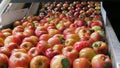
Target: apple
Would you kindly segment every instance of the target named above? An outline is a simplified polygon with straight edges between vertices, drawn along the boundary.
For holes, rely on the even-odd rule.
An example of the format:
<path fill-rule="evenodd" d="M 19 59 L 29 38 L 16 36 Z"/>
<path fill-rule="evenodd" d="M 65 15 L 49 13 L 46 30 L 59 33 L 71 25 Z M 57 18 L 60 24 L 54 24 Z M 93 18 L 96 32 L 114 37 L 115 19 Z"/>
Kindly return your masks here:
<path fill-rule="evenodd" d="M 24 42 L 29 42 L 33 44 L 35 47 L 38 41 L 38 38 L 35 36 L 28 36 L 30 37 L 26 37 L 22 40 L 22 44 Z"/>
<path fill-rule="evenodd" d="M 104 27 L 103 26 L 103 25 L 101 21 L 97 20 L 98 21 L 93 21 L 90 25 L 91 27 L 96 26 Z"/>
<path fill-rule="evenodd" d="M 88 60 L 92 60 L 92 59 L 96 54 L 94 50 L 92 48 L 86 47 L 87 48 L 83 48 L 79 53 L 79 57 L 81 58 L 82 57 L 90 59 Z"/>
<path fill-rule="evenodd" d="M 98 54 L 108 54 L 108 47 L 107 43 L 106 43 L 102 41 L 97 41 L 93 43 L 92 46 L 93 50 Z"/>
<path fill-rule="evenodd" d="M 61 41 L 59 37 L 52 37 L 48 39 L 48 46 L 49 44 L 52 48 L 55 44 L 61 44 Z"/>
<path fill-rule="evenodd" d="M 85 37 L 90 37 L 91 33 L 90 29 L 88 28 L 84 28 L 79 30 L 78 34 L 80 38 Z"/>
<path fill-rule="evenodd" d="M 93 25 L 92 30 L 97 31 L 97 30 L 101 30 L 103 29 L 99 26 L 94 26 Z"/>
<path fill-rule="evenodd" d="M 75 34 L 74 30 L 75 32 L 75 29 L 73 28 L 67 28 L 63 31 L 63 35 L 66 36 L 68 34 Z"/>
<path fill-rule="evenodd" d="M 65 46 L 73 46 L 76 41 L 75 39 L 71 38 L 70 39 L 66 39 L 65 42 Z"/>
<path fill-rule="evenodd" d="M 92 68 L 91 62 L 86 58 L 78 58 L 74 60 L 73 63 L 73 68 Z"/>
<path fill-rule="evenodd" d="M 81 49 L 88 47 L 89 47 L 89 45 L 87 41 L 80 41 L 76 42 L 73 46 L 75 50 L 76 49 L 78 52 L 82 50 Z"/>
<path fill-rule="evenodd" d="M 68 46 L 64 48 L 63 47 L 62 54 L 66 56 L 70 62 L 70 64 L 72 64 L 74 60 L 78 57 L 78 51 L 74 49 L 73 48 L 72 46 Z"/>
<path fill-rule="evenodd" d="M 49 59 L 47 57 L 39 55 L 39 56 L 34 57 L 30 62 L 30 68 L 48 68 L 49 66 Z"/>
<path fill-rule="evenodd" d="M 50 68 L 59 68 L 57 67 L 62 68 L 70 68 L 70 61 L 63 55 L 57 55 L 53 57 L 50 63 Z"/>
<path fill-rule="evenodd" d="M 2 33 L 7 32 L 12 33 L 12 29 L 8 28 L 4 29 L 2 29 Z"/>
<path fill-rule="evenodd" d="M 12 34 L 15 34 L 17 32 L 24 32 L 24 27 L 20 25 L 18 26 L 17 26 L 12 30 Z"/>
<path fill-rule="evenodd" d="M 26 28 L 28 29 L 25 29 L 23 33 L 25 36 L 25 37 L 29 37 L 30 36 L 35 35 L 34 30 L 35 29 Z"/>
<path fill-rule="evenodd" d="M 37 26 L 35 30 L 35 34 L 38 38 L 39 37 L 43 34 L 47 34 L 48 33 L 46 28 L 45 28 L 42 26 L 38 26 L 38 28 Z"/>
<path fill-rule="evenodd" d="M 46 49 L 49 48 L 48 42 L 43 40 L 42 40 L 38 42 L 36 46 L 36 49 L 39 53 L 44 54 Z"/>
<path fill-rule="evenodd" d="M 15 53 L 14 53 L 10 56 L 9 61 L 9 68 L 21 67 L 28 68 L 29 67 L 30 57 L 25 53 L 21 52 L 17 52 Z"/>
<path fill-rule="evenodd" d="M 15 49 L 19 48 L 19 45 L 16 43 L 12 42 L 4 46 L 5 47 L 9 49 L 11 52 L 14 48 Z"/>
<path fill-rule="evenodd" d="M 12 54 L 17 52 L 21 52 L 26 53 L 28 52 L 24 49 L 13 49 L 11 53 Z"/>
<path fill-rule="evenodd" d="M 39 39 L 39 40 L 43 40 L 48 41 L 48 40 L 50 37 L 50 35 L 48 34 L 44 34 L 40 36 Z"/>
<path fill-rule="evenodd" d="M 53 48 L 48 48 L 45 52 L 45 56 L 50 59 L 51 59 L 56 55 L 60 53 L 56 50 L 51 49 Z"/>
<path fill-rule="evenodd" d="M 0 47 L 4 46 L 4 39 L 2 38 L 0 38 Z"/>
<path fill-rule="evenodd" d="M 31 42 L 24 42 L 20 44 L 20 48 L 23 49 L 25 49 L 27 51 L 34 46 Z"/>
<path fill-rule="evenodd" d="M 36 47 L 32 47 L 32 49 L 31 47 L 27 53 L 29 56 L 31 60 L 32 58 L 39 55 L 40 54 L 36 49 Z"/>
<path fill-rule="evenodd" d="M 65 45 L 63 44 L 55 44 L 52 49 L 55 51 L 55 50 L 58 51 L 59 54 L 62 54 L 62 49 L 63 49 Z"/>
<path fill-rule="evenodd" d="M 90 35 L 90 38 L 94 40 L 95 41 L 104 41 L 105 40 L 105 36 L 104 31 L 99 30 L 94 32 Z"/>
<path fill-rule="evenodd" d="M 75 41 L 79 41 L 80 39 L 78 35 L 79 34 L 67 34 L 65 37 L 65 39 L 74 39 Z"/>
<path fill-rule="evenodd" d="M 37 36 L 32 35 L 31 37 L 30 35 L 30 40 L 31 38 L 33 42 L 31 42 L 35 45 L 38 43 L 39 39 Z"/>
<path fill-rule="evenodd" d="M 8 60 L 9 60 L 7 56 L 5 54 L 1 53 L 0 54 L 0 68 L 8 68 Z"/>
<path fill-rule="evenodd" d="M 55 35 L 55 34 L 59 34 L 60 33 L 59 30 L 55 29 L 50 29 L 49 28 L 48 33 L 51 37 Z"/>
<path fill-rule="evenodd" d="M 15 27 L 23 24 L 21 23 L 23 22 L 17 21 L 15 22 L 14 22 L 13 26 Z"/>
<path fill-rule="evenodd" d="M 13 34 L 9 32 L 3 32 L 3 34 L 5 37 L 5 38 Z"/>
<path fill-rule="evenodd" d="M 26 36 L 22 33 L 24 32 L 17 32 L 13 34 L 13 35 L 17 37 L 22 41 L 25 37 Z"/>
<path fill-rule="evenodd" d="M 11 52 L 8 48 L 4 47 L 0 47 L 0 53 L 2 53 L 9 57 L 11 53 Z"/>
<path fill-rule="evenodd" d="M 96 54 L 98 55 L 94 56 L 91 62 L 93 68 L 112 68 L 112 62 L 109 57 L 109 56 L 102 54 Z"/>
<path fill-rule="evenodd" d="M 21 41 L 18 37 L 11 35 L 12 36 L 8 36 L 4 41 L 4 45 L 6 45 L 12 42 L 13 42 L 19 45 L 21 42 Z"/>
<path fill-rule="evenodd" d="M 74 22 L 78 27 L 85 26 L 86 26 L 86 22 L 83 20 L 77 20 Z"/>

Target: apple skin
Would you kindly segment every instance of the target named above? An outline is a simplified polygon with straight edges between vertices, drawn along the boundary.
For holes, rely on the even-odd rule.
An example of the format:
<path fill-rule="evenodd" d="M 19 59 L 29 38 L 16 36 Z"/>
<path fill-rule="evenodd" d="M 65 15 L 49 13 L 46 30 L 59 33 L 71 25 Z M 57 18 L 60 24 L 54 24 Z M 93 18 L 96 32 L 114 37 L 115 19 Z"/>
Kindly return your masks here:
<path fill-rule="evenodd" d="M 13 42 L 10 43 L 4 46 L 7 48 L 11 51 L 14 49 L 20 48 L 19 47 L 19 45 Z"/>
<path fill-rule="evenodd" d="M 39 53 L 44 54 L 46 49 L 50 48 L 49 47 L 49 46 L 47 42 L 47 41 L 42 40 L 38 42 L 36 46 L 36 49 Z"/>
<path fill-rule="evenodd" d="M 30 68 L 48 68 L 49 66 L 49 59 L 47 57 L 39 55 L 39 56 L 34 57 L 31 61 L 30 64 Z"/>
<path fill-rule="evenodd" d="M 0 38 L 0 47 L 4 46 L 4 39 L 2 38 Z"/>
<path fill-rule="evenodd" d="M 76 42 L 73 46 L 73 48 L 77 50 L 78 52 L 82 50 L 81 49 L 88 47 L 89 47 L 89 45 L 87 41 L 80 41 Z"/>
<path fill-rule="evenodd" d="M 21 52 L 26 53 L 28 52 L 24 49 L 13 49 L 11 53 L 12 54 L 17 52 Z"/>
<path fill-rule="evenodd" d="M 71 65 L 72 65 L 73 61 L 78 57 L 78 52 L 75 48 L 74 50 L 72 46 L 68 46 L 62 49 L 62 54 L 66 56 L 69 60 Z"/>
<path fill-rule="evenodd" d="M 24 27 L 20 25 L 16 27 L 12 30 L 12 34 L 14 34 L 18 32 L 24 32 Z"/>
<path fill-rule="evenodd" d="M 43 34 L 47 34 L 48 33 L 47 29 L 42 26 L 41 27 L 37 26 L 39 27 L 36 27 L 35 31 L 35 35 L 38 37 L 39 37 Z"/>
<path fill-rule="evenodd" d="M 63 59 L 67 59 L 68 60 L 64 55 L 57 55 L 53 57 L 50 63 L 50 68 L 59 68 L 57 67 L 62 68 L 63 68 L 62 65 L 62 63 L 61 63 Z M 71 67 L 69 65 L 66 67 Z"/>
<path fill-rule="evenodd" d="M 96 54 L 92 48 L 86 47 L 87 48 L 83 48 L 79 53 L 79 57 L 81 58 L 82 57 L 90 59 L 88 60 L 92 60 L 92 59 Z"/>
<path fill-rule="evenodd" d="M 7 56 L 5 54 L 1 53 L 0 54 L 0 68 L 8 68 L 8 60 L 9 60 Z"/>
<path fill-rule="evenodd" d="M 12 36 L 8 36 L 4 41 L 4 45 L 6 45 L 12 42 L 13 42 L 19 45 L 21 42 L 21 41 L 18 37 L 11 35 Z"/>
<path fill-rule="evenodd" d="M 10 56 L 9 61 L 9 68 L 21 67 L 28 68 L 30 60 L 30 58 L 26 53 L 20 52 L 15 52 L 17 53 L 14 53 Z"/>
<path fill-rule="evenodd" d="M 78 58 L 74 60 L 73 63 L 73 68 L 91 68 L 91 62 L 86 58 Z"/>
<path fill-rule="evenodd" d="M 36 47 L 32 47 L 27 53 L 29 56 L 31 60 L 33 57 L 40 55 L 38 54 L 41 54 L 37 51 Z"/>
<path fill-rule="evenodd" d="M 96 54 L 98 55 L 94 56 L 91 62 L 93 68 L 112 68 L 112 62 L 108 56 L 103 54 Z"/>
<path fill-rule="evenodd" d="M 90 35 L 90 38 L 94 40 L 95 41 L 104 41 L 105 40 L 105 36 L 104 32 L 100 30 L 99 32 L 99 30 L 94 32 Z"/>
<path fill-rule="evenodd" d="M 23 33 L 25 37 L 29 37 L 30 36 L 35 35 L 34 30 L 35 29 L 26 28 L 28 29 L 25 29 Z"/>
<path fill-rule="evenodd" d="M 85 26 L 86 26 L 86 22 L 83 20 L 77 20 L 74 22 L 78 27 Z"/>
<path fill-rule="evenodd" d="M 24 42 L 20 44 L 20 48 L 23 49 L 25 49 L 27 51 L 34 46 L 31 42 Z"/>
<path fill-rule="evenodd" d="M 62 49 L 63 49 L 65 45 L 63 44 L 58 44 L 54 45 L 52 49 L 58 51 L 59 54 L 62 54 Z"/>
<path fill-rule="evenodd" d="M 93 50 L 98 54 L 108 54 L 108 47 L 107 43 L 106 43 L 102 41 L 96 41 L 98 42 L 94 42 L 92 45 Z"/>
<path fill-rule="evenodd" d="M 48 48 L 45 52 L 45 56 L 50 59 L 51 59 L 56 55 L 60 53 L 56 50 L 51 49 L 53 48 Z"/>
<path fill-rule="evenodd" d="M 11 53 L 11 52 L 8 48 L 4 47 L 0 47 L 0 53 L 2 53 L 8 56 L 9 57 Z"/>
<path fill-rule="evenodd" d="M 48 40 L 50 37 L 50 35 L 48 34 L 44 34 L 40 36 L 39 39 L 39 40 L 43 40 L 48 41 Z"/>
<path fill-rule="evenodd" d="M 52 37 L 48 39 L 48 46 L 49 44 L 52 48 L 55 44 L 61 44 L 61 41 L 59 37 Z"/>

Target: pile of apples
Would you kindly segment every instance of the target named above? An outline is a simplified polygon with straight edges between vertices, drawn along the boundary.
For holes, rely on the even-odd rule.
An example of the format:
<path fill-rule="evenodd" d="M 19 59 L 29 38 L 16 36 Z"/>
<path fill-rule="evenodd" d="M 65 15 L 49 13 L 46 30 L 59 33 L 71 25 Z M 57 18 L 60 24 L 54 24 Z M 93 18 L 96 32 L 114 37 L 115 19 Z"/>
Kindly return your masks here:
<path fill-rule="evenodd" d="M 39 16 L 30 16 L 26 17 L 21 20 L 14 22 L 13 26 L 13 30 L 12 28 L 8 28 L 0 30 L 0 68 L 112 68 L 112 63 L 110 58 L 108 54 L 108 45 L 106 41 L 106 39 L 104 27 L 102 20 L 101 11 L 101 7 L 100 2 L 95 2 L 89 1 L 85 2 L 73 1 L 75 2 L 70 2 L 66 1 L 68 2 L 58 2 L 60 3 L 54 2 L 48 2 L 42 5 L 41 8 Z"/>

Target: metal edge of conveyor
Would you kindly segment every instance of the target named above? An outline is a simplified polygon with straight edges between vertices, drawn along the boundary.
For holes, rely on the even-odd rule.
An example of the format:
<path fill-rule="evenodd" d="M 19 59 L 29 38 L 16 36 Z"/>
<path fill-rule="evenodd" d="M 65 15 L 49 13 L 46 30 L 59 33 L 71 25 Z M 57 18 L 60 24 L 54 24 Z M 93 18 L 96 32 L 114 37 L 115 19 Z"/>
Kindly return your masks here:
<path fill-rule="evenodd" d="M 112 59 L 112 64 L 113 68 L 120 68 L 120 52 L 119 54 L 120 50 L 120 42 L 119 42 L 117 37 L 112 27 L 108 18 L 106 14 L 106 12 L 103 7 L 102 5 L 102 1 L 101 3 L 101 11 L 104 23 L 106 34 L 108 45 L 110 55 L 111 61 Z"/>

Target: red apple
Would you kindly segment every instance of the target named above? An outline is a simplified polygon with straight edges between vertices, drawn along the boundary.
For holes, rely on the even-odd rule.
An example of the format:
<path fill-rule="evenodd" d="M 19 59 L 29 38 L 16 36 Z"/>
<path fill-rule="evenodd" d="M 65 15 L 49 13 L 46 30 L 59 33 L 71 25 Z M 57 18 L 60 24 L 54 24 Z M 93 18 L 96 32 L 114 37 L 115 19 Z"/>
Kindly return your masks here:
<path fill-rule="evenodd" d="M 18 46 L 21 42 L 21 41 L 18 37 L 11 35 L 12 36 L 8 36 L 4 41 L 4 45 L 6 45 L 12 42 L 18 44 Z"/>
<path fill-rule="evenodd" d="M 52 48 L 55 44 L 61 44 L 61 41 L 59 37 L 52 37 L 48 39 L 48 46 L 49 44 Z"/>
<path fill-rule="evenodd" d="M 0 68 L 8 68 L 8 60 L 9 60 L 7 56 L 5 54 L 1 53 L 0 54 Z"/>
<path fill-rule="evenodd" d="M 99 54 L 95 56 L 94 56 L 91 62 L 93 68 L 112 68 L 112 62 L 108 56 L 103 54 Z"/>
<path fill-rule="evenodd" d="M 48 34 L 44 34 L 40 36 L 39 39 L 39 40 L 43 40 L 48 41 L 48 40 L 50 37 L 50 35 Z"/>
<path fill-rule="evenodd" d="M 78 52 L 82 50 L 81 49 L 88 47 L 89 47 L 89 45 L 87 41 L 80 41 L 76 42 L 73 46 L 75 50 L 76 49 Z"/>
<path fill-rule="evenodd" d="M 39 37 L 43 34 L 47 34 L 48 33 L 46 28 L 45 28 L 42 26 L 38 26 L 35 30 L 35 34 L 38 38 Z"/>
<path fill-rule="evenodd" d="M 24 49 L 13 49 L 11 54 L 18 52 L 21 52 L 26 53 L 28 52 Z"/>
<path fill-rule="evenodd" d="M 12 32 L 12 34 L 15 34 L 17 32 L 24 32 L 24 27 L 20 25 L 16 27 L 15 27 Z"/>
<path fill-rule="evenodd" d="M 78 27 L 85 26 L 86 26 L 86 22 L 83 20 L 77 20 L 74 22 Z"/>
<path fill-rule="evenodd" d="M 50 47 L 49 46 L 47 42 L 47 41 L 42 40 L 38 42 L 36 46 L 36 49 L 39 53 L 44 54 L 46 49 Z"/>
<path fill-rule="evenodd" d="M 36 49 L 36 47 L 33 47 L 30 49 L 29 50 L 27 53 L 29 55 L 30 59 L 31 59 L 36 56 L 40 54 Z"/>
<path fill-rule="evenodd" d="M 34 30 L 35 29 L 26 28 L 28 29 L 25 29 L 23 33 L 25 36 L 25 37 L 29 37 L 30 36 L 35 35 Z"/>
<path fill-rule="evenodd" d="M 51 59 L 56 55 L 60 53 L 56 50 L 51 49 L 53 48 L 48 48 L 45 52 L 45 56 L 50 59 Z"/>
<path fill-rule="evenodd" d="M 74 49 L 73 48 L 72 46 L 68 46 L 64 48 L 63 47 L 62 54 L 64 55 L 69 59 L 70 63 L 71 64 L 72 64 L 74 60 L 78 57 L 78 51 Z"/>
<path fill-rule="evenodd" d="M 86 58 L 77 58 L 79 59 L 75 59 L 73 63 L 73 68 L 91 68 L 91 62 Z"/>
<path fill-rule="evenodd" d="M 32 59 L 30 63 L 30 68 L 48 68 L 49 66 L 49 59 L 47 57 L 43 56 L 39 55 L 41 56 L 37 56 Z"/>
<path fill-rule="evenodd" d="M 31 42 L 24 42 L 20 44 L 20 48 L 23 49 L 25 49 L 27 51 L 34 46 Z"/>
<path fill-rule="evenodd" d="M 104 31 L 98 31 L 100 30 L 93 32 L 90 36 L 90 38 L 94 40 L 95 41 L 104 41 L 105 40 L 104 37 L 105 39 Z"/>
<path fill-rule="evenodd" d="M 28 68 L 29 67 L 30 57 L 25 53 L 21 52 L 17 52 L 15 53 L 14 53 L 10 56 L 9 61 L 9 68 L 21 67 Z"/>
<path fill-rule="evenodd" d="M 20 48 L 19 47 L 19 45 L 13 42 L 10 43 L 4 46 L 7 48 L 11 51 L 14 49 Z"/>
<path fill-rule="evenodd" d="M 59 54 L 62 54 L 62 49 L 63 49 L 65 45 L 63 44 L 58 44 L 54 45 L 52 49 L 55 51 L 55 50 L 58 51 Z"/>
<path fill-rule="evenodd" d="M 59 34 L 60 33 L 59 30 L 55 29 L 50 29 L 49 28 L 48 33 L 51 37 L 55 35 L 55 34 Z"/>

